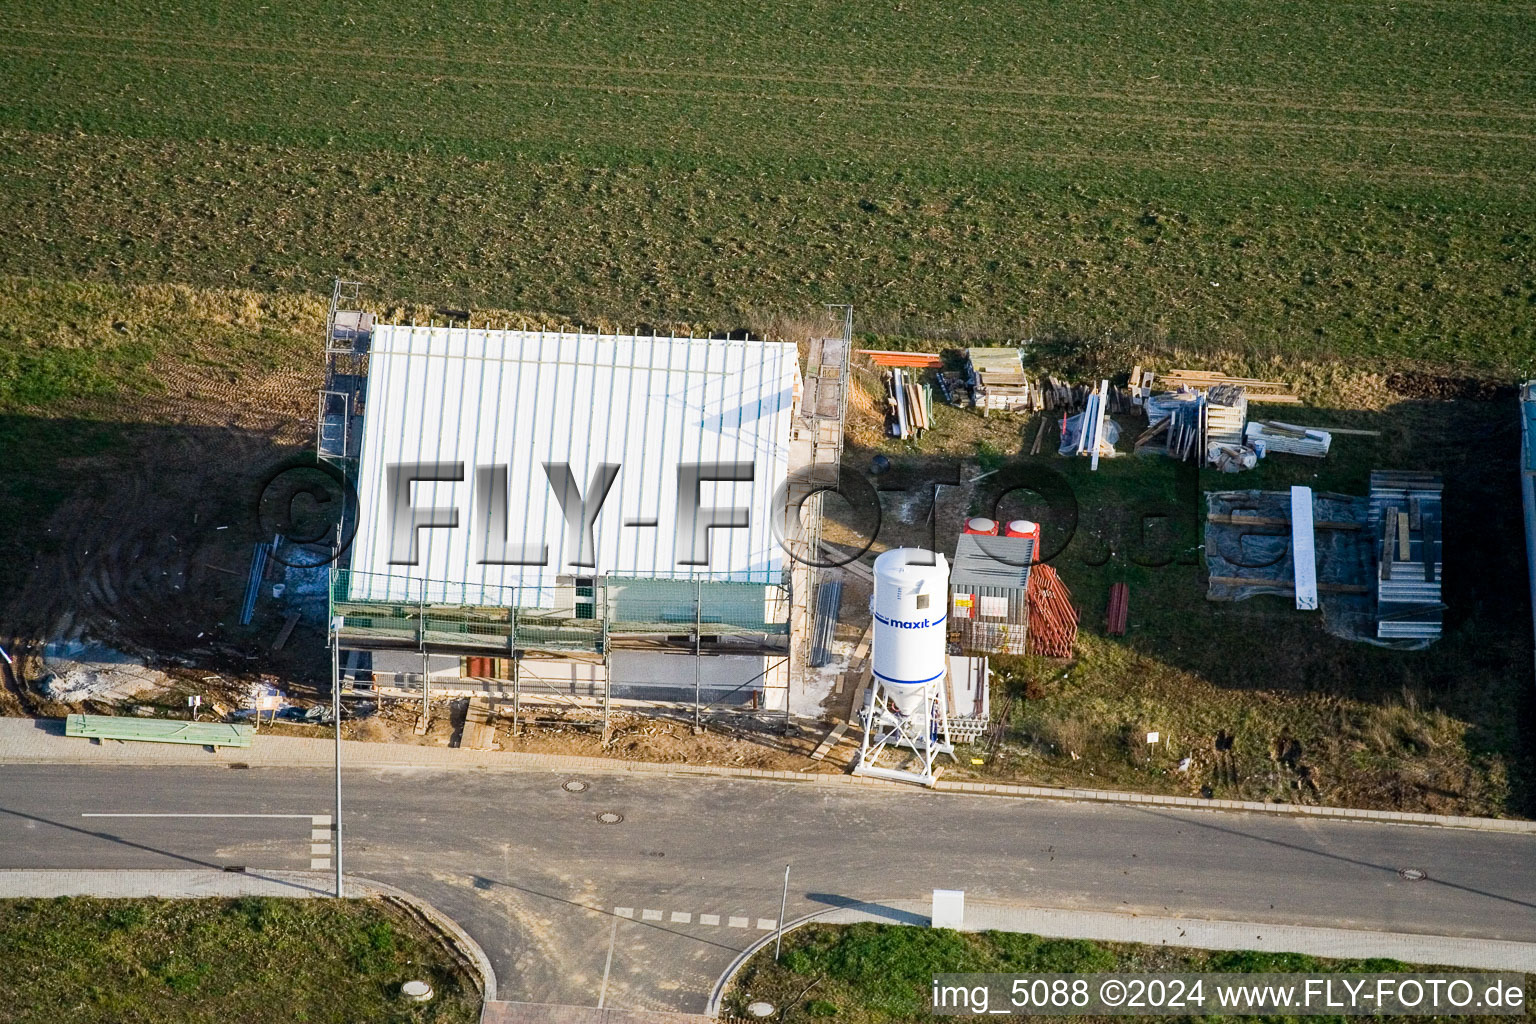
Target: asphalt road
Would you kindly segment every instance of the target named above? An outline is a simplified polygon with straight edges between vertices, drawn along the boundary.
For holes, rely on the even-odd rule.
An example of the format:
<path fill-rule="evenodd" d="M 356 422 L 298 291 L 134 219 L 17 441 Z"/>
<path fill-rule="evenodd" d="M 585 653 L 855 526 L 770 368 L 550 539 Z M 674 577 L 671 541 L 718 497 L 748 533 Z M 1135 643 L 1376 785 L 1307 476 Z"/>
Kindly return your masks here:
<path fill-rule="evenodd" d="M 784 866 L 791 865 L 788 919 L 844 902 L 920 898 L 936 887 L 965 889 L 970 899 L 1002 899 L 1050 907 L 1132 911 L 1239 920 L 1536 941 L 1536 839 L 1526 836 L 1348 822 L 893 791 L 647 775 L 586 776 L 582 793 L 561 788 L 570 777 L 548 773 L 358 769 L 345 775 L 346 870 L 412 890 L 460 922 L 485 948 L 497 969 L 501 998 L 642 1009 L 702 1010 L 718 974 L 777 917 Z M 311 824 L 305 817 L 86 817 L 99 814 L 330 814 L 331 775 L 322 770 L 52 766 L 0 765 L 0 868 L 151 868 L 243 865 L 251 869 L 309 869 Z M 1407 882 L 1401 868 L 1419 868 L 1428 879 Z M 617 824 L 598 820 L 603 811 L 623 815 Z"/>

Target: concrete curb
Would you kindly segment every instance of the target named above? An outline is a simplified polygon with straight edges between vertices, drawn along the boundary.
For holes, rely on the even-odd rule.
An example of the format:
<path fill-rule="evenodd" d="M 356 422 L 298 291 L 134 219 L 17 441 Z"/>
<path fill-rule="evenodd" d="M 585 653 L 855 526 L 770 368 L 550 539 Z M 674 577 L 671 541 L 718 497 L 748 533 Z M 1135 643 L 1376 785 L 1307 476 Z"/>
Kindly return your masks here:
<path fill-rule="evenodd" d="M 0 869 L 0 898 L 45 898 L 76 895 L 109 898 L 224 898 L 247 895 L 287 898 L 330 898 L 335 875 L 327 872 L 287 871 L 224 872 L 210 869 L 167 870 L 151 869 Z M 480 977 L 483 1002 L 497 999 L 497 979 L 487 953 L 464 929 L 430 903 L 398 887 L 361 876 L 344 876 L 348 893 L 396 900 L 408 906 L 455 944 Z"/>
<path fill-rule="evenodd" d="M 875 787 L 890 792 L 924 792 L 921 788 L 846 774 L 777 771 L 735 767 L 627 761 L 604 758 L 343 741 L 343 765 L 352 769 L 386 769 L 584 772 L 614 775 L 631 774 L 752 779 L 831 787 Z M 0 764 L 228 765 L 236 762 L 253 767 L 331 767 L 334 755 L 332 740 L 264 736 L 250 749 L 217 751 L 148 743 L 96 743 L 63 737 L 61 720 L 0 719 Z M 1536 835 L 1536 821 L 1229 800 L 1209 800 L 1192 797 L 939 779 L 933 791 L 937 793 L 1116 804 L 1182 810 L 1221 811 Z"/>
<path fill-rule="evenodd" d="M 1386 957 L 1412 964 L 1482 970 L 1536 972 L 1536 943 L 1363 930 L 1043 908 L 968 900 L 963 931 L 1025 932 L 1047 937 L 1135 943 L 1210 950 L 1246 950 L 1298 953 L 1338 959 Z M 923 901 L 903 899 L 827 908 L 787 923 L 785 933 L 815 922 L 846 924 L 867 921 L 928 927 L 930 906 Z M 771 933 L 744 950 L 721 975 L 712 990 L 706 1012 L 718 1018 L 725 994 L 745 964 L 775 940 Z"/>

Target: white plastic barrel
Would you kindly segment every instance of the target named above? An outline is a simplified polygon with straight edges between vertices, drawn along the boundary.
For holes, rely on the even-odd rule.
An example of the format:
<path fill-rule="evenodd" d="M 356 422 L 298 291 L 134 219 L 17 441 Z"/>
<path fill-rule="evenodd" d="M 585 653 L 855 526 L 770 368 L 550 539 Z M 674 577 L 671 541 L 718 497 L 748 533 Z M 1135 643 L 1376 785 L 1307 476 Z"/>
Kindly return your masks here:
<path fill-rule="evenodd" d="M 926 714 L 924 702 L 930 686 L 940 683 L 946 669 L 946 629 L 948 562 L 942 555 L 920 549 L 900 548 L 881 553 L 874 565 L 872 671 L 903 715 Z"/>

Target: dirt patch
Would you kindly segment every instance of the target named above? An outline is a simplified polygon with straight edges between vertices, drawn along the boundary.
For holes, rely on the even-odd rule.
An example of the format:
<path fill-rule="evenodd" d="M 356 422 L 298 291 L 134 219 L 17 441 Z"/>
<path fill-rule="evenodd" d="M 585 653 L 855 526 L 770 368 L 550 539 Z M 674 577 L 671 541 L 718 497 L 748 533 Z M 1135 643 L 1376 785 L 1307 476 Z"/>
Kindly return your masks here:
<path fill-rule="evenodd" d="M 619 713 L 612 716 L 608 746 L 603 747 L 600 720 L 548 708 L 525 708 L 518 716 L 516 736 L 512 735 L 512 710 L 509 702 L 494 704 L 495 749 L 524 753 L 596 757 L 642 762 L 741 767 L 775 771 L 840 772 L 847 758 L 835 756 L 819 762 L 808 757 L 821 740 L 822 729 L 793 730 L 786 736 L 776 723 L 740 723 L 706 722 L 702 733 L 694 735 L 691 721 Z M 375 716 L 343 724 L 346 739 L 438 746 L 456 746 L 468 701 L 461 699 L 435 704 L 432 720 L 424 736 L 414 732 L 420 715 L 420 702 L 404 700 L 386 702 Z"/>
<path fill-rule="evenodd" d="M 1386 379 L 1387 388 L 1401 396 L 1411 398 L 1439 400 L 1455 399 L 1481 401 L 1509 400 L 1515 397 L 1517 388 L 1504 380 L 1484 378 L 1446 376 L 1417 371 L 1391 373 Z"/>

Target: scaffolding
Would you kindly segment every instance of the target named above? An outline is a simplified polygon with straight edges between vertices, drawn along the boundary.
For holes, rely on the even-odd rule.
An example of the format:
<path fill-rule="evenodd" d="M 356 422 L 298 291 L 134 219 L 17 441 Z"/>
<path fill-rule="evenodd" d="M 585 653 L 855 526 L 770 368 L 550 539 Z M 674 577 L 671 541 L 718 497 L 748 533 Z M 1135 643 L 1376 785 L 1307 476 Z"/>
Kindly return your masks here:
<path fill-rule="evenodd" d="M 784 525 L 784 535 L 791 558 L 791 619 L 796 625 L 797 641 L 790 650 L 790 679 L 803 679 L 810 663 L 814 629 L 810 628 L 826 561 L 821 532 L 823 492 L 838 488 L 847 409 L 854 307 L 850 305 L 827 305 L 827 313 L 837 329 L 836 337 L 815 337 L 809 342 L 798 417 L 794 421 L 791 441 L 795 453 L 788 491 L 787 514 L 793 518 Z"/>
<path fill-rule="evenodd" d="M 430 717 L 433 699 L 475 696 L 512 701 L 514 720 L 528 703 L 592 712 L 600 717 L 606 743 L 612 708 L 688 711 L 697 727 L 706 715 L 775 713 L 788 710 L 789 598 L 783 585 L 706 579 L 662 579 L 619 576 L 563 577 L 539 587 L 488 589 L 402 576 L 388 578 L 332 567 L 329 585 L 329 619 L 334 647 L 333 684 L 359 694 L 421 698 L 423 721 Z M 666 652 L 691 656 L 691 678 L 679 671 L 663 684 L 676 695 L 663 699 L 615 698 L 614 651 Z M 704 682 L 704 660 L 726 654 L 762 659 L 763 672 L 728 689 Z M 382 683 L 362 680 L 355 656 L 419 656 L 421 671 Z M 565 680 L 552 684 L 550 672 L 530 673 L 530 664 L 559 664 Z M 433 661 L 452 661 L 447 682 L 434 679 Z M 359 599 L 356 594 L 382 592 L 400 596 L 391 600 Z M 745 691 L 752 695 L 749 708 L 727 703 Z M 467 592 L 493 603 L 463 604 Z M 783 688 L 770 686 L 769 676 L 784 675 Z M 769 691 L 781 689 L 783 697 L 771 700 Z"/>
<path fill-rule="evenodd" d="M 325 382 L 318 396 L 316 432 L 316 452 L 320 459 L 345 467 L 355 464 L 360 452 L 364 389 L 374 324 L 374 315 L 361 310 L 361 282 L 334 280 L 326 323 L 325 358 Z"/>

